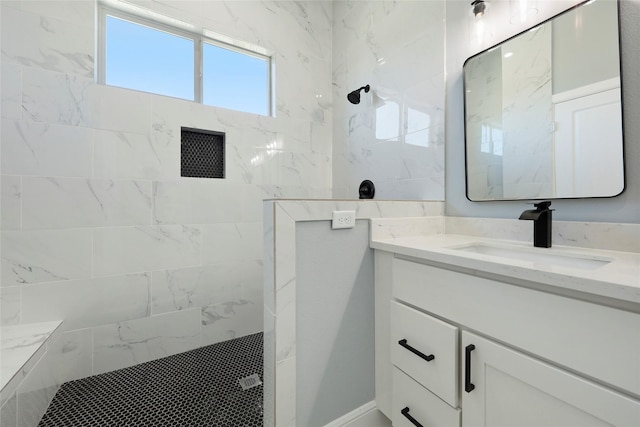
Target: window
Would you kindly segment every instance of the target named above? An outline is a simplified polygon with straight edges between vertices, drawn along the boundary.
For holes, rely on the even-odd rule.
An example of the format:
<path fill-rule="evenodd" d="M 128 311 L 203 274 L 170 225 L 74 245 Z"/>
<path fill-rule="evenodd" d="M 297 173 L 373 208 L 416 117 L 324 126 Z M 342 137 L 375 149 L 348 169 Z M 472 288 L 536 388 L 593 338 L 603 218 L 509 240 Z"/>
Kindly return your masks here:
<path fill-rule="evenodd" d="M 262 115 L 271 115 L 271 56 L 265 49 L 255 46 L 253 50 L 247 48 L 248 44 L 236 42 L 227 38 L 210 37 L 211 32 L 132 6 L 125 11 L 103 6 L 100 15 L 100 40 L 98 81 L 104 84 L 180 98 L 210 105 Z"/>
<path fill-rule="evenodd" d="M 182 98 L 194 101 L 194 40 L 178 36 L 173 34 L 107 15 L 106 19 L 105 74 L 105 84 Z"/>
<path fill-rule="evenodd" d="M 262 58 L 230 50 L 208 43 L 203 43 L 203 103 L 222 107 L 265 115 L 269 115 L 269 83 L 268 79 L 269 73 L 269 63 Z"/>

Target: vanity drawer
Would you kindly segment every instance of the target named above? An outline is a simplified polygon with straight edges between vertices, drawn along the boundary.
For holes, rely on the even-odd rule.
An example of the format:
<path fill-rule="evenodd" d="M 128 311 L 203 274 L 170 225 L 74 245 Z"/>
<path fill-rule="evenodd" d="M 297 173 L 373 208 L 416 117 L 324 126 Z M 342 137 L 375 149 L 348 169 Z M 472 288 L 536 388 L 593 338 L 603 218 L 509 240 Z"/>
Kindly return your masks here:
<path fill-rule="evenodd" d="M 423 313 L 400 303 L 392 301 L 390 309 L 391 325 L 391 360 L 393 364 L 452 406 L 458 406 L 458 328 Z"/>
<path fill-rule="evenodd" d="M 408 418 L 411 417 L 421 425 L 425 427 L 460 427 L 461 414 L 460 410 L 451 407 L 447 404 L 396 367 L 393 367 L 393 388 L 392 419 L 393 427 L 415 427 L 415 424 Z"/>
<path fill-rule="evenodd" d="M 640 353 L 640 342 L 637 338 L 640 330 L 640 314 L 507 283 L 453 271 L 394 257 L 392 295 L 394 299 L 404 301 L 458 325 L 473 329 L 504 343 L 577 372 L 640 396 L 640 365 L 637 358 Z"/>

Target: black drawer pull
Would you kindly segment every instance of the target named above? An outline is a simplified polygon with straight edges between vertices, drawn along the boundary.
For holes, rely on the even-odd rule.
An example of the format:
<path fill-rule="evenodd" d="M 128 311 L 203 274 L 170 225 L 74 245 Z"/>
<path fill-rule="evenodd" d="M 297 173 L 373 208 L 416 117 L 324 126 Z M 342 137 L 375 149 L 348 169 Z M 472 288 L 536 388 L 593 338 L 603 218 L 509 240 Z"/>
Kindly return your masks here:
<path fill-rule="evenodd" d="M 401 410 L 401 414 L 407 418 L 414 426 L 419 427 L 424 427 L 418 421 L 409 414 L 410 409 L 408 408 L 410 407 L 405 407 L 405 408 Z"/>
<path fill-rule="evenodd" d="M 399 341 L 398 340 L 398 344 L 416 355 L 420 357 L 428 362 L 434 359 L 436 357 L 432 354 L 430 355 L 426 355 L 423 353 L 407 344 L 407 339 L 403 339 Z"/>
<path fill-rule="evenodd" d="M 475 385 L 471 383 L 471 351 L 475 350 L 475 345 L 471 344 L 465 347 L 465 390 L 468 394 L 475 389 Z"/>

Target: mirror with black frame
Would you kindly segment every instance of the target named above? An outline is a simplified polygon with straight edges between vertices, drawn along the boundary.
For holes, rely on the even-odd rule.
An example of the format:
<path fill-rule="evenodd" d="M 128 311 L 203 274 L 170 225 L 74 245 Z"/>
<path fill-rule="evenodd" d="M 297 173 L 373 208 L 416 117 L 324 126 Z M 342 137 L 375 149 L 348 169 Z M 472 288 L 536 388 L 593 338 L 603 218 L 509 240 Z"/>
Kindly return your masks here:
<path fill-rule="evenodd" d="M 624 190 L 624 171 L 618 2 L 609 0 L 591 0 L 575 6 L 536 26 L 467 59 L 463 66 L 464 81 L 466 188 L 467 198 L 472 201 L 606 197 L 616 196 Z"/>

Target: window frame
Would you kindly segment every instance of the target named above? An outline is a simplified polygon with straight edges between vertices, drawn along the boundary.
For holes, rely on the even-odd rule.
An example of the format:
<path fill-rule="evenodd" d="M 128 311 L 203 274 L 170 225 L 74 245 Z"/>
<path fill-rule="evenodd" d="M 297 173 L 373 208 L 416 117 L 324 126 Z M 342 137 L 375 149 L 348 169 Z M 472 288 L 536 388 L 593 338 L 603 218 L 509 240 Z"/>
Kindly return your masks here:
<path fill-rule="evenodd" d="M 97 84 L 115 87 L 106 83 L 106 65 L 107 17 L 109 16 L 170 34 L 175 36 L 192 40 L 194 45 L 194 92 L 193 100 L 184 99 L 188 101 L 220 108 L 226 108 L 211 104 L 203 104 L 204 85 L 203 60 L 204 49 L 203 44 L 208 44 L 265 61 L 267 66 L 266 85 L 267 85 L 266 116 L 275 117 L 275 83 L 273 78 L 275 69 L 273 52 L 262 47 L 234 39 L 194 25 L 133 5 L 111 0 L 99 2 L 97 17 L 97 56 L 96 79 Z M 124 88 L 164 96 L 170 96 L 138 89 Z M 262 114 L 241 110 L 232 110 L 251 114 L 262 115 Z"/>

